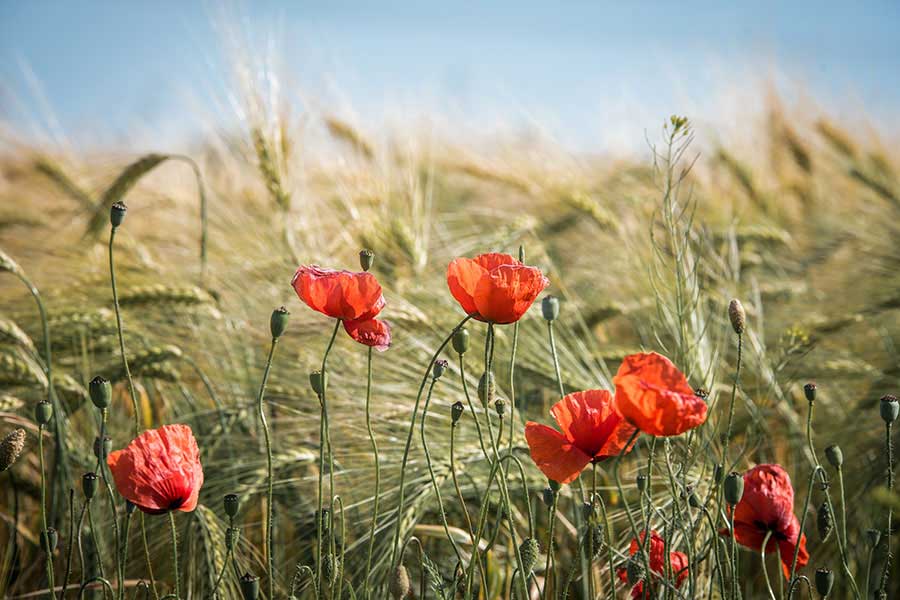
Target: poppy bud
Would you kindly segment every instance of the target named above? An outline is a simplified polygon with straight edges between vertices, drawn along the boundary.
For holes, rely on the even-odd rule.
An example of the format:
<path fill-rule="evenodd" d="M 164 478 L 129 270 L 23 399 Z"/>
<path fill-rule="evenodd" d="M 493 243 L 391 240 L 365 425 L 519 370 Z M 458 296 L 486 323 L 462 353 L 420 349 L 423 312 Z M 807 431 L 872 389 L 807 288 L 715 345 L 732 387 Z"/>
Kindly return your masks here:
<path fill-rule="evenodd" d="M 505 414 L 505 402 L 501 399 L 496 399 L 494 406 L 499 418 L 503 418 Z"/>
<path fill-rule="evenodd" d="M 43 549 L 46 554 L 51 554 L 56 550 L 58 543 L 58 534 L 57 530 L 51 527 L 42 532 L 41 540 Z"/>
<path fill-rule="evenodd" d="M 95 495 L 98 483 L 98 476 L 92 472 L 88 472 L 83 475 L 82 480 L 82 487 L 84 495 L 87 500 L 91 500 Z"/>
<path fill-rule="evenodd" d="M 548 484 L 551 489 L 556 493 L 560 490 L 561 486 L 562 485 L 558 482 L 554 480 L 550 479 L 548 479 Z"/>
<path fill-rule="evenodd" d="M 804 385 L 804 393 L 807 400 L 810 404 L 814 403 L 816 398 L 817 390 L 817 386 L 814 382 L 810 382 Z"/>
<path fill-rule="evenodd" d="M 692 508 L 699 509 L 704 507 L 699 498 L 693 490 L 690 490 L 687 495 L 688 503 Z"/>
<path fill-rule="evenodd" d="M 253 575 L 248 572 L 240 578 L 240 587 L 243 600 L 257 600 L 259 596 L 260 585 L 260 581 L 259 577 Z"/>
<path fill-rule="evenodd" d="M 738 504 L 743 496 L 744 486 L 744 481 L 742 475 L 733 471 L 725 478 L 724 485 L 724 496 L 727 503 L 733 506 Z"/>
<path fill-rule="evenodd" d="M 464 412 L 464 405 L 460 401 L 456 401 L 451 407 L 451 416 L 452 424 L 456 425 Z"/>
<path fill-rule="evenodd" d="M 93 403 L 97 408 L 102 410 L 109 407 L 111 400 L 111 385 L 109 381 L 102 377 L 96 375 L 89 383 L 89 391 L 90 397 Z"/>
<path fill-rule="evenodd" d="M 881 416 L 884 421 L 889 424 L 897 420 L 898 416 L 900 413 L 900 404 L 895 396 L 891 395 L 886 395 L 881 398 L 880 407 Z"/>
<path fill-rule="evenodd" d="M 829 537 L 834 525 L 834 518 L 827 501 L 824 501 L 819 507 L 817 511 L 817 528 L 821 540 L 824 541 Z"/>
<path fill-rule="evenodd" d="M 393 571 L 389 584 L 389 588 L 391 595 L 394 600 L 401 600 L 406 598 L 410 591 L 410 581 L 408 571 L 404 565 L 398 565 Z"/>
<path fill-rule="evenodd" d="M 223 504 L 226 515 L 233 519 L 236 516 L 239 510 L 240 503 L 239 502 L 239 497 L 235 494 L 226 494 L 223 499 Z"/>
<path fill-rule="evenodd" d="M 270 320 L 270 329 L 273 340 L 281 337 L 285 331 L 287 326 L 290 313 L 284 306 L 282 306 L 272 312 Z"/>
<path fill-rule="evenodd" d="M 549 508 L 551 507 L 555 499 L 556 493 L 549 487 L 545 487 L 542 492 L 542 500 L 546 507 Z"/>
<path fill-rule="evenodd" d="M 324 554 L 322 565 L 323 575 L 326 581 L 331 585 L 336 581 L 340 566 L 340 560 L 330 553 Z"/>
<path fill-rule="evenodd" d="M 713 478 L 716 485 L 721 484 L 724 478 L 724 466 L 721 464 L 716 464 L 714 468 Z"/>
<path fill-rule="evenodd" d="M 240 537 L 240 528 L 236 527 L 230 527 L 226 529 L 226 535 L 225 539 L 226 543 L 226 550 L 232 550 L 235 548 Z"/>
<path fill-rule="evenodd" d="M 551 322 L 558 318 L 560 310 L 558 297 L 550 295 L 543 298 L 541 307 L 542 309 L 542 316 L 546 321 Z"/>
<path fill-rule="evenodd" d="M 432 375 L 434 380 L 439 379 L 444 373 L 449 366 L 448 361 L 443 359 L 439 359 L 434 362 L 432 368 Z"/>
<path fill-rule="evenodd" d="M 113 229 L 118 228 L 124 220 L 127 210 L 127 206 L 122 202 L 116 202 L 112 204 L 110 212 L 110 222 Z"/>
<path fill-rule="evenodd" d="M 25 429 L 17 428 L 5 436 L 0 445 L 0 472 L 6 471 L 15 463 L 24 448 L 26 434 Z"/>
<path fill-rule="evenodd" d="M 642 492 L 646 490 L 647 486 L 647 475 L 642 473 L 637 475 L 636 482 L 638 490 Z"/>
<path fill-rule="evenodd" d="M 53 405 L 44 399 L 36 404 L 35 409 L 35 420 L 39 426 L 46 426 L 50 421 L 53 415 Z"/>
<path fill-rule="evenodd" d="M 843 463 L 843 456 L 841 448 L 836 443 L 825 448 L 825 454 L 827 459 L 832 466 L 837 469 L 840 469 Z"/>
<path fill-rule="evenodd" d="M 728 313 L 732 326 L 736 334 L 740 335 L 745 331 L 746 314 L 744 308 L 738 299 L 732 299 L 729 304 Z"/>
<path fill-rule="evenodd" d="M 360 265 L 363 271 L 368 272 L 371 268 L 373 264 L 375 256 L 374 252 L 368 249 L 364 249 L 359 252 L 359 257 Z"/>
<path fill-rule="evenodd" d="M 461 355 L 465 353 L 468 350 L 470 337 L 468 330 L 464 328 L 461 328 L 454 333 L 452 337 L 452 344 L 454 351 Z"/>
<path fill-rule="evenodd" d="M 525 574 L 530 574 L 537 562 L 539 551 L 539 546 L 537 540 L 531 536 L 523 540 L 519 547 L 520 556 L 522 561 L 522 569 Z"/>
<path fill-rule="evenodd" d="M 582 548 L 586 555 L 591 552 L 591 544 L 593 544 L 593 552 L 595 557 L 603 548 L 603 530 L 601 526 L 597 524 L 589 524 L 584 534 L 581 539 Z"/>
<path fill-rule="evenodd" d="M 94 441 L 93 448 L 95 457 L 101 460 L 105 461 L 106 457 L 112 452 L 112 440 L 110 436 L 105 436 L 102 440 L 97 436 Z"/>
<path fill-rule="evenodd" d="M 125 503 L 126 509 L 126 513 L 127 515 L 131 515 L 135 512 L 136 508 L 136 505 L 130 501 L 126 499 Z"/>
<path fill-rule="evenodd" d="M 644 577 L 644 567 L 639 554 L 633 554 L 626 562 L 626 572 L 629 585 L 634 586 L 641 582 Z"/>
<path fill-rule="evenodd" d="M 820 568 L 816 570 L 815 577 L 815 586 L 818 593 L 824 598 L 830 593 L 834 582 L 834 574 L 830 569 L 824 568 Z"/>
<path fill-rule="evenodd" d="M 329 509 L 324 508 L 319 512 L 320 525 L 322 533 L 322 538 L 327 538 L 330 525 L 330 518 Z"/>
<path fill-rule="evenodd" d="M 870 544 L 873 548 L 877 547 L 880 541 L 881 537 L 881 531 L 877 529 L 868 529 L 866 532 L 868 540 Z"/>
<path fill-rule="evenodd" d="M 478 395 L 484 407 L 488 406 L 493 400 L 495 392 L 495 384 L 494 377 L 492 372 L 484 372 L 479 380 L 478 389 Z"/>
<path fill-rule="evenodd" d="M 326 372 L 324 379 L 320 371 L 316 370 L 309 374 L 309 381 L 312 388 L 317 395 L 321 396 L 324 392 L 327 385 L 327 374 Z"/>

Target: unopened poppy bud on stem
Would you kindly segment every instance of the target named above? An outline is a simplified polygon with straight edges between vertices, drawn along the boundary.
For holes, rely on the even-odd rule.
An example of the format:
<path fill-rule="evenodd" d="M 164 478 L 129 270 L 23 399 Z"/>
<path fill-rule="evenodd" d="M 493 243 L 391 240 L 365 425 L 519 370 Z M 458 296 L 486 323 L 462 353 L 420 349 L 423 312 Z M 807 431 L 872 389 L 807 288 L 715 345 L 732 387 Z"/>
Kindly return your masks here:
<path fill-rule="evenodd" d="M 732 299 L 729 304 L 728 313 L 732 326 L 736 334 L 740 335 L 745 331 L 746 315 L 744 308 L 738 299 Z"/>
<path fill-rule="evenodd" d="M 404 565 L 398 565 L 393 572 L 389 584 L 391 596 L 394 600 L 401 600 L 406 598 L 410 591 L 410 581 L 408 571 Z"/>
<path fill-rule="evenodd" d="M 452 344 L 454 351 L 461 355 L 468 351 L 470 339 L 470 335 L 467 329 L 461 328 L 454 333 L 452 337 Z"/>
<path fill-rule="evenodd" d="M 35 421 L 41 426 L 46 426 L 52 418 L 53 414 L 53 407 L 51 403 L 45 400 L 42 400 L 35 405 Z"/>
<path fill-rule="evenodd" d="M 106 457 L 112 452 L 112 440 L 110 436 L 105 436 L 102 440 L 98 437 L 95 438 L 93 448 L 95 457 L 105 462 Z"/>
<path fill-rule="evenodd" d="M 804 385 L 804 393 L 807 400 L 810 404 L 814 403 L 816 399 L 817 393 L 817 386 L 814 382 L 810 382 Z"/>
<path fill-rule="evenodd" d="M 842 451 L 839 445 L 833 444 L 825 448 L 825 454 L 827 459 L 832 466 L 837 469 L 841 469 L 843 462 L 843 456 Z"/>
<path fill-rule="evenodd" d="M 114 229 L 120 226 L 124 220 L 127 210 L 127 206 L 122 202 L 116 202 L 112 204 L 110 212 L 110 221 L 111 225 Z"/>
<path fill-rule="evenodd" d="M 478 394 L 483 406 L 487 407 L 493 400 L 495 393 L 495 383 L 493 373 L 485 371 L 482 375 L 479 381 L 478 388 Z"/>
<path fill-rule="evenodd" d="M 827 501 L 824 501 L 819 507 L 817 511 L 817 529 L 821 540 L 824 541 L 830 536 L 834 526 L 834 519 L 831 510 Z"/>
<path fill-rule="evenodd" d="M 285 331 L 288 324 L 290 313 L 284 306 L 282 306 L 272 312 L 270 320 L 270 329 L 272 338 L 277 339 L 281 337 Z"/>
<path fill-rule="evenodd" d="M 744 480 L 741 474 L 736 472 L 732 472 L 725 478 L 724 485 L 724 496 L 727 503 L 733 506 L 738 504 L 743 496 L 744 486 Z"/>
<path fill-rule="evenodd" d="M 546 321 L 551 322 L 558 318 L 560 310 L 559 301 L 557 297 L 551 295 L 543 298 L 541 306 L 542 310 L 542 316 Z"/>
<path fill-rule="evenodd" d="M 501 420 L 505 415 L 505 401 L 502 399 L 497 399 L 494 404 L 496 412 Z"/>
<path fill-rule="evenodd" d="M 25 430 L 21 428 L 17 428 L 5 436 L 0 444 L 0 472 L 6 471 L 15 463 L 24 448 L 26 436 Z"/>
<path fill-rule="evenodd" d="M 93 404 L 99 409 L 103 410 L 109 407 L 111 401 L 112 391 L 110 382 L 101 376 L 95 376 L 89 383 L 89 394 Z"/>
<path fill-rule="evenodd" d="M 248 572 L 240 578 L 240 586 L 243 600 L 256 600 L 259 596 L 259 590 L 260 586 L 259 581 L 259 577 L 253 575 Z"/>
<path fill-rule="evenodd" d="M 87 500 L 91 500 L 95 495 L 98 483 L 98 476 L 92 472 L 87 472 L 82 477 L 82 487 L 84 495 Z"/>
<path fill-rule="evenodd" d="M 542 500 L 546 507 L 549 508 L 551 507 L 554 501 L 556 494 L 550 487 L 545 487 L 542 492 Z"/>
<path fill-rule="evenodd" d="M 359 252 L 359 259 L 362 270 L 368 272 L 371 268 L 374 262 L 375 256 L 374 252 L 368 249 L 364 249 Z"/>
<path fill-rule="evenodd" d="M 818 593 L 824 598 L 830 594 L 834 581 L 834 574 L 830 569 L 824 568 L 820 568 L 816 570 L 815 577 L 815 586 Z"/>
<path fill-rule="evenodd" d="M 432 372 L 433 379 L 436 380 L 440 378 L 445 372 L 449 365 L 448 361 L 443 359 L 439 359 L 433 363 Z"/>
<path fill-rule="evenodd" d="M 320 371 L 316 370 L 309 374 L 309 379 L 311 387 L 316 394 L 321 396 L 327 386 L 327 372 L 324 379 Z"/>
<path fill-rule="evenodd" d="M 887 423 L 890 424 L 897 420 L 898 416 L 900 413 L 900 404 L 895 396 L 891 395 L 884 395 L 880 401 L 880 411 L 882 419 Z"/>
<path fill-rule="evenodd" d="M 452 424 L 455 425 L 457 424 L 464 412 L 464 405 L 460 401 L 456 401 L 451 407 L 451 416 Z"/>
<path fill-rule="evenodd" d="M 528 538 L 524 539 L 519 548 L 520 554 L 522 561 L 522 568 L 524 573 L 530 574 L 537 562 L 539 551 L 539 545 L 536 539 L 529 536 Z"/>

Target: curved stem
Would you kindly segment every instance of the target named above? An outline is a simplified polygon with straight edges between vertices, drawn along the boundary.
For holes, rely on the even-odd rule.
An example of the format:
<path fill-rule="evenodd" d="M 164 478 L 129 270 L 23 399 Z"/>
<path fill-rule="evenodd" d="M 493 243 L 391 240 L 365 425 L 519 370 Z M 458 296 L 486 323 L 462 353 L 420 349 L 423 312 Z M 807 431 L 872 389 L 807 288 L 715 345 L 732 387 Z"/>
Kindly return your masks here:
<path fill-rule="evenodd" d="M 180 597 L 180 579 L 178 557 L 178 550 L 177 531 L 174 516 L 174 511 L 169 511 L 168 514 L 172 545 L 172 554 L 174 574 L 175 584 L 174 593 L 176 600 Z"/>
<path fill-rule="evenodd" d="M 271 439 L 265 411 L 264 400 L 265 391 L 275 351 L 278 341 L 278 337 L 273 337 L 271 343 L 262 379 L 257 398 L 257 410 L 264 436 L 267 464 L 267 496 L 265 534 L 265 549 L 267 565 L 267 572 L 268 598 L 274 598 L 274 569 L 273 546 L 273 528 L 274 524 L 273 509 L 274 496 L 273 491 L 273 464 Z"/>
<path fill-rule="evenodd" d="M 87 509 L 88 521 L 91 533 L 91 537 L 97 562 L 99 577 L 105 577 L 105 575 L 103 563 L 104 563 L 96 527 L 94 523 L 92 507 L 92 501 L 87 502 Z"/>
<path fill-rule="evenodd" d="M 99 577 L 95 577 L 89 580 L 84 582 L 80 587 L 78 596 L 79 600 L 83 599 L 84 593 L 88 586 L 94 583 L 100 583 L 104 586 L 104 591 L 108 593 L 111 598 L 115 598 L 113 592 L 110 582 L 101 576 Z"/>
<path fill-rule="evenodd" d="M 371 408 L 372 386 L 373 348 L 369 346 L 367 358 L 366 416 L 366 425 L 371 444 L 374 461 L 375 480 L 374 504 L 369 537 L 363 593 L 364 598 L 369 599 L 369 587 L 372 558 L 374 548 L 380 497 L 380 461 L 377 444 L 371 421 Z M 451 438 L 451 469 L 452 467 L 452 453 L 453 443 Z"/>
<path fill-rule="evenodd" d="M 75 525 L 74 490 L 70 488 L 69 495 L 69 527 L 66 556 L 66 562 L 64 579 L 62 581 L 62 585 L 60 595 L 60 600 L 64 600 L 71 572 L 71 568 L 72 556 L 74 548 L 74 527 Z"/>
<path fill-rule="evenodd" d="M 776 600 L 775 597 L 768 574 L 766 563 L 766 547 L 773 533 L 774 532 L 770 529 L 767 533 L 763 541 L 760 549 L 762 570 L 769 595 L 771 600 Z"/>
<path fill-rule="evenodd" d="M 149 550 L 145 519 L 145 515 L 142 511 L 140 515 L 140 522 L 142 541 L 145 560 L 148 571 L 148 576 L 150 580 L 150 589 L 154 598 L 158 600 L 159 598 L 152 566 L 152 562 Z"/>
<path fill-rule="evenodd" d="M 41 489 L 41 516 L 42 530 L 41 535 L 44 549 L 46 552 L 46 572 L 48 581 L 49 597 L 52 599 L 55 595 L 54 574 L 52 554 L 49 550 L 49 537 L 46 504 L 46 486 L 45 465 L 43 447 L 43 435 L 44 425 L 40 424 L 38 434 Z"/>

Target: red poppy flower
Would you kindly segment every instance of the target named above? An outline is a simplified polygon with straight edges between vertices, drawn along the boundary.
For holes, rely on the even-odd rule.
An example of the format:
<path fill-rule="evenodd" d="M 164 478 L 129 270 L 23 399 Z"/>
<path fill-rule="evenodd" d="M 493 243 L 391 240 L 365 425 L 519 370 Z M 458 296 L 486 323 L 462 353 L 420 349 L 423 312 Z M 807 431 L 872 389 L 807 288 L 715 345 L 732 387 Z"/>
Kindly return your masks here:
<path fill-rule="evenodd" d="M 189 426 L 177 424 L 143 432 L 124 449 L 110 453 L 107 459 L 118 492 L 145 513 L 160 514 L 173 510 L 191 512 L 196 508 L 200 489 L 205 479 L 199 457 L 199 448 Z"/>
<path fill-rule="evenodd" d="M 635 429 L 616 412 L 611 394 L 605 390 L 588 390 L 567 395 L 552 407 L 551 413 L 559 425 L 562 433 L 546 425 L 530 422 L 526 424 L 525 433 L 533 461 L 549 479 L 562 483 L 571 483 L 587 465 L 617 455 L 622 451 Z"/>
<path fill-rule="evenodd" d="M 549 285 L 549 281 L 538 268 L 525 265 L 509 255 L 497 253 L 487 253 L 472 259 L 462 257 L 453 260 L 449 265 L 447 271 L 447 280 L 450 291 L 466 313 L 481 321 L 499 324 L 508 324 L 518 321 L 530 307 L 539 294 Z"/>
<path fill-rule="evenodd" d="M 705 422 L 707 414 L 707 405 L 700 397 L 696 396 L 683 374 L 664 356 L 653 352 L 633 354 L 625 357 L 613 381 L 616 387 L 615 399 L 617 410 L 627 420 L 645 433 L 656 436 L 671 436 L 678 435 Z"/>
<path fill-rule="evenodd" d="M 380 285 L 374 275 L 366 272 L 355 272 L 324 269 L 317 266 L 302 266 L 297 269 L 291 283 L 300 299 L 313 309 L 330 317 L 347 321 L 365 320 L 374 318 L 381 310 L 385 303 Z"/>
<path fill-rule="evenodd" d="M 651 530 L 648 552 L 649 564 L 652 574 L 650 578 L 653 585 L 657 584 L 665 573 L 664 558 L 666 554 L 666 541 L 655 531 Z M 674 584 L 677 589 L 688 576 L 688 563 L 687 556 L 681 552 L 669 552 L 670 571 L 674 579 Z M 640 598 L 643 593 L 643 582 L 639 582 L 631 590 L 632 598 Z M 633 555 L 639 551 L 639 543 L 637 539 L 632 539 L 628 554 Z M 619 578 L 627 583 L 627 569 L 620 567 L 617 571 Z M 641 532 L 641 541 L 646 540 L 646 532 Z"/>
<path fill-rule="evenodd" d="M 765 552 L 772 552 L 777 548 L 780 556 L 785 577 L 789 577 L 791 567 L 800 529 L 799 521 L 793 511 L 794 499 L 794 491 L 788 474 L 779 464 L 760 464 L 744 473 L 744 490 L 742 498 L 735 508 L 734 515 L 735 538 L 738 543 L 752 550 L 759 552 L 768 532 L 772 533 Z M 802 534 L 799 538 L 798 568 L 808 564 L 809 556 L 806 547 L 806 536 Z M 730 536 L 730 530 L 724 529 L 719 532 L 723 535 Z"/>
<path fill-rule="evenodd" d="M 362 344 L 373 347 L 380 351 L 385 351 L 391 346 L 391 327 L 385 320 L 373 319 L 350 321 L 344 321 L 343 323 L 345 330 L 350 336 L 354 340 Z"/>

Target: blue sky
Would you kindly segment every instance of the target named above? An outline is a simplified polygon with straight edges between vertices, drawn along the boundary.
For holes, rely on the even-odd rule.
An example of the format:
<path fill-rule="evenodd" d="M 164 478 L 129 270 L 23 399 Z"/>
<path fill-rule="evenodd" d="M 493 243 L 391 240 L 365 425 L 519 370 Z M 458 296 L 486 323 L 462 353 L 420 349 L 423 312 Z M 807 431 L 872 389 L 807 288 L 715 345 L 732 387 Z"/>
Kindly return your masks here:
<path fill-rule="evenodd" d="M 302 98 L 337 111 L 348 111 L 372 128 L 414 112 L 439 113 L 479 131 L 502 125 L 537 123 L 563 142 L 581 147 L 603 147 L 614 139 L 638 137 L 669 113 L 684 113 L 700 121 L 729 125 L 741 109 L 759 104 L 768 81 L 790 100 L 809 94 L 823 109 L 857 120 L 861 114 L 873 125 L 891 127 L 900 106 L 900 2 L 531 2 L 526 0 L 477 3 L 420 2 L 393 0 L 377 2 L 233 2 L 224 12 L 216 2 L 0 1 L 0 119 L 24 137 L 80 145 L 130 142 L 138 132 L 167 144 L 170 137 L 201 135 L 200 120 L 228 124 L 227 97 L 233 62 L 227 52 L 236 30 L 254 54 L 274 52 L 284 66 L 286 98 L 299 105 Z"/>

